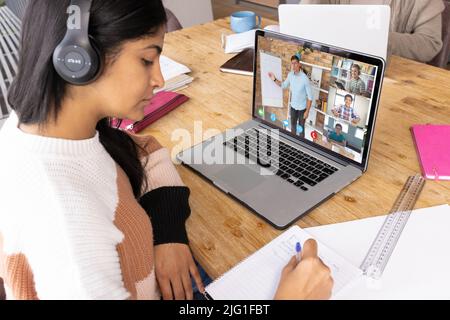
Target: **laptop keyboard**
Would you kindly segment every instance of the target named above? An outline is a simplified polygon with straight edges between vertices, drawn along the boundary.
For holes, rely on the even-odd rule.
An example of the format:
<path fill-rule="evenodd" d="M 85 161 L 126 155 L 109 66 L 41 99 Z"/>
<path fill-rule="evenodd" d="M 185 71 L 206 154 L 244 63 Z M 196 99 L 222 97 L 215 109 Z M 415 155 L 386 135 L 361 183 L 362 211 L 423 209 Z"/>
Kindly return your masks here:
<path fill-rule="evenodd" d="M 266 168 L 278 176 L 302 190 L 307 191 L 333 174 L 338 171 L 338 169 L 277 139 L 279 150 L 272 150 L 272 141 L 276 139 L 265 133 L 256 129 L 251 129 L 241 135 L 236 137 L 232 140 L 225 142 L 224 145 L 231 148 L 236 152 L 256 162 L 261 166 Z M 265 141 L 264 146 L 258 141 Z M 279 151 L 279 157 L 274 157 Z M 272 163 L 278 163 L 273 167 Z"/>

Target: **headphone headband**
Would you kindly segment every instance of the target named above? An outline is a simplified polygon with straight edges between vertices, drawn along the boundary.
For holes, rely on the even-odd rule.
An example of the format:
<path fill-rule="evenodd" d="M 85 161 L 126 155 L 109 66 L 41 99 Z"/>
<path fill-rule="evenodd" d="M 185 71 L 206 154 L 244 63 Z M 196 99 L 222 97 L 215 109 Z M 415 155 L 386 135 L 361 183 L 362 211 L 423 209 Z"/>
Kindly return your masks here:
<path fill-rule="evenodd" d="M 69 14 L 67 21 L 67 30 L 66 37 L 74 37 L 78 38 L 80 37 L 84 38 L 88 38 L 89 25 L 90 15 L 90 11 L 92 4 L 92 0 L 71 0 L 70 6 L 67 9 L 67 14 Z"/>

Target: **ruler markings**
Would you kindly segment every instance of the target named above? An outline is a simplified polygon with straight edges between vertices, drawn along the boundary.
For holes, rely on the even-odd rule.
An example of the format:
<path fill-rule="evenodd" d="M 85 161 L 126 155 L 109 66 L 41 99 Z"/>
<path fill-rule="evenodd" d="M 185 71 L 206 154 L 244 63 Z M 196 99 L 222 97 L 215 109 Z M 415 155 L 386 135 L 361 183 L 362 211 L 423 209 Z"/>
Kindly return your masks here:
<path fill-rule="evenodd" d="M 419 175 L 415 175 L 408 179 L 396 200 L 389 214 L 386 218 L 371 246 L 364 260 L 361 265 L 361 268 L 366 275 L 372 278 L 376 279 L 380 278 L 392 254 L 404 228 L 410 216 L 416 202 L 425 183 L 425 179 Z"/>

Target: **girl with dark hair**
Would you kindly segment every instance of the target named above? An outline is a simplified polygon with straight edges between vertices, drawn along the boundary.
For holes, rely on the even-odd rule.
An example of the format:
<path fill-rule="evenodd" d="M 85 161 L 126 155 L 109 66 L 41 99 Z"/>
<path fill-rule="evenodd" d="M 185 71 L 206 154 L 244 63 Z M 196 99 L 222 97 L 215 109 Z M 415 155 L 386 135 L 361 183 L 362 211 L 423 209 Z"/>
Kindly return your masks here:
<path fill-rule="evenodd" d="M 202 284 L 190 250 L 184 224 L 190 212 L 188 201 L 189 191 L 183 184 L 170 160 L 169 153 L 153 138 L 139 138 L 111 128 L 108 119 L 114 117 L 140 120 L 155 88 L 163 86 L 163 80 L 159 66 L 159 57 L 163 44 L 166 15 L 161 1 L 136 0 L 132 1 L 94 0 L 90 12 L 89 33 L 99 47 L 104 59 L 104 68 L 97 80 L 86 86 L 69 85 L 56 73 L 52 60 L 53 52 L 66 33 L 67 10 L 71 1 L 38 0 L 30 2 L 23 24 L 22 43 L 18 74 L 10 90 L 9 100 L 14 112 L 0 135 L 2 150 L 12 156 L 3 159 L 1 177 L 2 196 L 8 199 L 1 204 L 1 233 L 4 237 L 6 266 L 5 280 L 8 296 L 21 299 L 36 298 L 157 298 L 155 275 L 164 298 L 192 298 L 191 274 L 200 289 Z"/>
<path fill-rule="evenodd" d="M 188 245 L 185 222 L 190 213 L 188 200 L 189 190 L 184 185 L 170 159 L 169 152 L 152 137 L 136 137 L 109 127 L 109 119 L 113 117 L 140 120 L 144 117 L 144 109 L 151 99 L 154 89 L 164 85 L 159 59 L 163 46 L 166 17 L 161 0 L 93 0 L 90 10 L 89 34 L 101 51 L 104 67 L 97 78 L 85 85 L 70 85 L 56 72 L 52 59 L 55 50 L 67 31 L 67 10 L 71 0 L 41 0 L 30 2 L 24 19 L 21 50 L 18 74 L 10 90 L 9 101 L 14 111 L 0 133 L 0 195 L 0 277 L 4 278 L 8 298 L 21 299 L 160 299 L 192 299 L 194 283 L 203 292 L 202 281 Z M 317 257 L 315 243 L 309 242 L 304 249 L 304 261 L 296 269 L 293 261 L 284 272 L 277 298 L 328 297 L 332 284 L 329 271 Z"/>

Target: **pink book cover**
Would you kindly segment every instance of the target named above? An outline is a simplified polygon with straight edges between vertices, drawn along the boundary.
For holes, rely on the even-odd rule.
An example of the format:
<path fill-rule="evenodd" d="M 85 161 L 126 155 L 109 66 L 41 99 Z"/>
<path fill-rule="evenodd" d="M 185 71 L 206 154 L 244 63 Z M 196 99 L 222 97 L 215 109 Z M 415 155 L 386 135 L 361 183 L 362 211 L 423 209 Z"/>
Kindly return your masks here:
<path fill-rule="evenodd" d="M 415 143 L 418 156 L 422 171 L 423 176 L 428 179 L 441 180 L 450 180 L 450 125 L 414 125 L 411 129 Z"/>
<path fill-rule="evenodd" d="M 130 131 L 134 133 L 138 133 L 157 120 L 185 102 L 190 98 L 182 94 L 177 93 L 168 91 L 162 91 L 155 95 L 150 102 L 148 106 L 145 107 L 145 117 L 143 120 L 136 122 L 126 119 L 112 119 L 111 126 L 122 130 L 126 130 Z"/>

